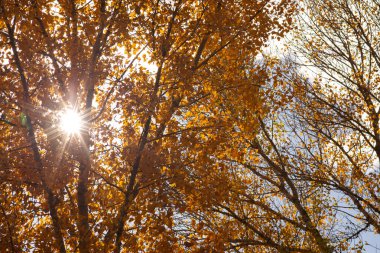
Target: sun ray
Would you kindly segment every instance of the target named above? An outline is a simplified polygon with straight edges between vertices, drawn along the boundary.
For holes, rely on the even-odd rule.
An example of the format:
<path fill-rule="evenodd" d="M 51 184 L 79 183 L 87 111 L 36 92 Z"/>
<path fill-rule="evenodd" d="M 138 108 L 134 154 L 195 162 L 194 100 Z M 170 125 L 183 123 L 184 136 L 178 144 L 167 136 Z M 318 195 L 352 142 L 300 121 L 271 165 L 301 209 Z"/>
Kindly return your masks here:
<path fill-rule="evenodd" d="M 46 135 L 48 140 L 52 140 L 56 138 L 57 138 L 62 135 L 62 131 L 56 126 L 54 125 L 53 127 L 49 127 L 46 131 Z"/>
<path fill-rule="evenodd" d="M 63 158 L 64 153 L 67 145 L 69 142 L 71 138 L 71 136 L 68 136 L 68 135 L 64 137 L 63 145 L 59 149 L 58 154 L 58 158 L 56 162 L 56 167 L 60 167 L 58 166 L 60 165 Z"/>

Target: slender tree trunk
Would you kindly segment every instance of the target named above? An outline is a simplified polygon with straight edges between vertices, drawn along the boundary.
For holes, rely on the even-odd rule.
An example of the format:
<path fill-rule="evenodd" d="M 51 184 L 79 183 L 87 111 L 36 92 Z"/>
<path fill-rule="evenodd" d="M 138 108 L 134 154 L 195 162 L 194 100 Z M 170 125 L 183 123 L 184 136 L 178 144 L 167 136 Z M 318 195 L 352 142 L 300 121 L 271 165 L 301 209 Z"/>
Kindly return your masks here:
<path fill-rule="evenodd" d="M 56 204 L 56 199 L 53 192 L 48 185 L 45 179 L 42 160 L 40 155 L 40 151 L 36 139 L 33 126 L 27 110 L 22 110 L 26 116 L 26 124 L 28 139 L 31 144 L 31 148 L 33 153 L 34 160 L 36 164 L 36 170 L 39 176 L 44 190 L 47 195 L 46 200 L 48 204 L 50 214 L 53 224 L 55 239 L 60 252 L 62 253 L 66 252 L 62 233 L 57 211 Z M 9 43 L 11 47 L 14 61 L 16 65 L 20 78 L 21 83 L 23 88 L 23 99 L 26 104 L 30 104 L 29 91 L 29 84 L 25 75 L 25 72 L 21 63 L 18 52 L 16 41 L 14 34 L 14 27 L 8 21 L 6 15 L 5 9 L 1 0 L 0 2 L 1 3 L 0 10 L 0 14 L 4 21 L 5 21 L 8 32 Z"/>

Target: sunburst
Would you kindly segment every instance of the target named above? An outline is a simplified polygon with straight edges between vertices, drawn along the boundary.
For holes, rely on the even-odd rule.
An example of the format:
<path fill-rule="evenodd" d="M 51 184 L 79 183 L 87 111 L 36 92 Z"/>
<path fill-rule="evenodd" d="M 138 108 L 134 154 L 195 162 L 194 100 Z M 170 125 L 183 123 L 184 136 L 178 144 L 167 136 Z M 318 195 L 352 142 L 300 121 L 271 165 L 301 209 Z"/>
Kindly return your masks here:
<path fill-rule="evenodd" d="M 80 132 L 83 128 L 84 125 L 80 113 L 73 109 L 66 109 L 62 114 L 60 118 L 60 124 L 59 124 L 62 131 L 69 135 L 80 134 Z"/>

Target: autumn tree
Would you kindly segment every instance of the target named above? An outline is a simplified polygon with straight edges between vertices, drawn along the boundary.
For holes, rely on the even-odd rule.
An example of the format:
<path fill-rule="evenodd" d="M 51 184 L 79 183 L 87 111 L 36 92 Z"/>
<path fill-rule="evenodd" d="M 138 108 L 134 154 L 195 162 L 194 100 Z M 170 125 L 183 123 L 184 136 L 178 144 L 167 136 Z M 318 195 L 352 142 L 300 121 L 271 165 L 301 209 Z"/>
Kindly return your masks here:
<path fill-rule="evenodd" d="M 354 215 L 362 224 L 365 228 L 369 227 L 379 233 L 379 167 L 380 152 L 379 109 L 379 59 L 377 51 L 378 43 L 376 35 L 380 30 L 380 25 L 376 17 L 380 7 L 378 1 L 345 1 L 307 1 L 308 9 L 304 24 L 310 32 L 300 37 L 306 47 L 301 51 L 309 60 L 311 65 L 320 71 L 320 77 L 313 80 L 306 80 L 300 85 L 299 90 L 303 97 L 308 97 L 307 101 L 302 99 L 300 104 L 308 115 L 302 114 L 299 118 L 310 127 L 308 132 L 314 136 L 315 143 L 321 146 L 322 153 L 315 156 L 313 160 L 319 164 L 317 174 L 313 179 L 335 189 L 345 196 L 345 200 L 356 210 Z"/>
<path fill-rule="evenodd" d="M 225 236 L 229 239 L 231 251 L 254 252 L 324 252 L 347 251 L 360 252 L 365 245 L 360 236 L 366 231 L 379 234 L 379 167 L 378 142 L 379 132 L 378 41 L 379 23 L 377 17 L 379 6 L 378 1 L 326 1 L 310 0 L 303 3 L 304 10 L 299 16 L 298 27 L 292 38 L 290 56 L 280 60 L 269 60 L 263 67 L 267 76 L 259 75 L 266 79 L 258 88 L 264 103 L 244 115 L 236 114 L 235 124 L 241 119 L 254 118 L 260 127 L 254 129 L 237 127 L 228 136 L 230 149 L 216 158 L 232 180 L 228 185 L 228 197 L 213 205 L 212 211 L 204 214 L 209 220 L 199 217 L 199 222 L 205 219 L 208 226 L 225 231 Z"/>
<path fill-rule="evenodd" d="M 0 0 L 1 110 L 0 156 L 1 200 L 0 204 L 1 248 L 14 252 L 37 250 L 45 252 L 95 252 L 139 252 L 224 251 L 226 246 L 223 232 L 191 222 L 187 217 L 193 217 L 229 196 L 225 190 L 231 178 L 215 161 L 221 147 L 227 147 L 232 127 L 256 129 L 259 122 L 245 113 L 259 108 L 262 102 L 258 88 L 261 80 L 248 74 L 251 70 L 247 66 L 269 39 L 282 37 L 290 28 L 295 5 L 294 1 L 159 1 L 100 0 L 96 1 L 64 0 Z M 194 244 L 192 240 L 198 234 L 201 240 Z M 235 154 L 231 146 L 227 151 Z M 236 117 L 243 119 L 236 124 Z"/>
<path fill-rule="evenodd" d="M 311 0 L 303 2 L 304 12 L 299 15 L 299 29 L 294 33 L 292 50 L 288 59 L 282 62 L 276 61 L 281 69 L 278 77 L 273 77 L 268 86 L 262 85 L 260 89 L 269 88 L 265 93 L 270 107 L 264 117 L 257 116 L 260 127 L 252 137 L 241 131 L 237 131 L 247 136 L 245 145 L 239 141 L 242 152 L 239 158 L 231 159 L 230 168 L 236 168 L 234 175 L 241 175 L 240 170 L 250 171 L 254 177 L 241 176 L 241 183 L 236 186 L 236 195 L 240 201 L 227 201 L 216 207 L 215 211 L 229 218 L 223 221 L 240 232 L 231 234 L 232 247 L 265 250 L 275 249 L 281 252 L 303 252 L 360 251 L 363 247 L 363 242 L 353 243 L 364 231 L 371 231 L 378 235 L 379 209 L 379 157 L 378 153 L 379 119 L 377 36 L 379 28 L 376 16 L 379 8 L 378 1 L 325 1 Z M 277 236 L 266 237 L 268 231 Z"/>

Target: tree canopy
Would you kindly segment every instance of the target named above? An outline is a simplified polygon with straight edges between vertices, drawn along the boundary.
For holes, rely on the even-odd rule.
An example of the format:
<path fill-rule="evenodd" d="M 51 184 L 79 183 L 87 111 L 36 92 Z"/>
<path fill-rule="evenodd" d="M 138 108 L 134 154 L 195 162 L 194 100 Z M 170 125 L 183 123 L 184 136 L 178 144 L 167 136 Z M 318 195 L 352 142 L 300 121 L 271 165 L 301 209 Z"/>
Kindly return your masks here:
<path fill-rule="evenodd" d="M 0 248 L 5 252 L 196 252 L 359 252 L 365 249 L 365 241 L 360 238 L 366 232 L 380 233 L 380 173 L 379 169 L 380 149 L 378 72 L 380 67 L 378 58 L 379 4 L 376 0 L 306 0 L 301 2 L 290 0 L 151 0 L 147 1 L 121 0 L 0 0 Z M 267 53 L 278 41 L 287 47 L 282 51 Z"/>

